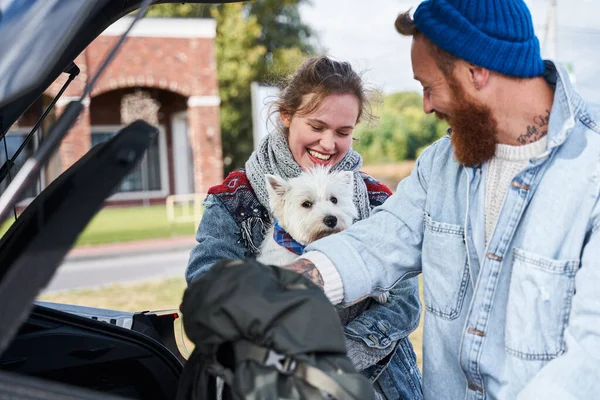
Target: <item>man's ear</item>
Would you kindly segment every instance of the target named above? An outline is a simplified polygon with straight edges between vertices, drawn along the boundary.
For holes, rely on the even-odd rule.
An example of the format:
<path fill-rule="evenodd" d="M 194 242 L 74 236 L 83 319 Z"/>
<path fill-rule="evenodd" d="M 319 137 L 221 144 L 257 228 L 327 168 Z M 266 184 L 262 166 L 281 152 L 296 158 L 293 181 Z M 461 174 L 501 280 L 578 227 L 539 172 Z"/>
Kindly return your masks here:
<path fill-rule="evenodd" d="M 490 76 L 490 71 L 487 69 L 476 65 L 471 63 L 467 63 L 467 66 L 469 75 L 469 79 L 473 88 L 477 90 L 483 89 L 487 84 L 489 80 Z"/>

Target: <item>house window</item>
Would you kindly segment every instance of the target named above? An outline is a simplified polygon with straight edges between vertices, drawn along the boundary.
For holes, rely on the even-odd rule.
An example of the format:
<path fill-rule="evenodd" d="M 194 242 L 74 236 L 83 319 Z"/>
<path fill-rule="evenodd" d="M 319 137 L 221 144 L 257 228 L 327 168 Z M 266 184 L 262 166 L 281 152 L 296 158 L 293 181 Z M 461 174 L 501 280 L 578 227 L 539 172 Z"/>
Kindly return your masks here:
<path fill-rule="evenodd" d="M 153 141 L 142 159 L 138 164 L 124 179 L 121 184 L 113 193 L 117 195 L 122 194 L 143 193 L 154 192 L 161 195 L 167 188 L 163 181 L 163 171 L 166 160 L 163 155 L 166 151 L 161 135 L 158 135 Z M 119 126 L 112 129 L 99 129 L 93 128 L 91 135 L 91 143 L 92 147 L 108 140 L 118 132 Z"/>
<path fill-rule="evenodd" d="M 23 129 L 25 130 L 12 130 L 7 133 L 3 139 L 0 139 L 0 167 L 7 161 L 6 153 L 8 153 L 8 159 L 12 159 L 15 153 L 24 142 L 30 130 Z M 33 155 L 38 146 L 36 133 L 23 149 L 15 161 L 15 166 L 11 169 L 10 176 L 13 180 L 16 175 L 27 159 Z M 29 187 L 23 195 L 23 199 L 35 197 L 41 189 L 39 176 L 35 183 Z M 9 185 L 10 178 L 7 176 L 0 184 L 0 193 L 3 193 Z M 6 149 L 5 146 L 5 139 L 6 141 Z"/>

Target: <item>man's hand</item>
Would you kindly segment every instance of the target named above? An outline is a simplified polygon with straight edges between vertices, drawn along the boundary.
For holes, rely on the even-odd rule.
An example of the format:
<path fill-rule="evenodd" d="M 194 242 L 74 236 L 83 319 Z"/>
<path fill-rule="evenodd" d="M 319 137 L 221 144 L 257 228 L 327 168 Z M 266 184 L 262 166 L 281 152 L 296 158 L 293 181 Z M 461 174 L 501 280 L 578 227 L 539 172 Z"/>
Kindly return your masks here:
<path fill-rule="evenodd" d="M 293 263 L 282 267 L 281 268 L 288 270 L 293 271 L 304 276 L 310 280 L 318 286 L 323 289 L 324 287 L 324 281 L 319 271 L 311 261 L 301 258 Z"/>

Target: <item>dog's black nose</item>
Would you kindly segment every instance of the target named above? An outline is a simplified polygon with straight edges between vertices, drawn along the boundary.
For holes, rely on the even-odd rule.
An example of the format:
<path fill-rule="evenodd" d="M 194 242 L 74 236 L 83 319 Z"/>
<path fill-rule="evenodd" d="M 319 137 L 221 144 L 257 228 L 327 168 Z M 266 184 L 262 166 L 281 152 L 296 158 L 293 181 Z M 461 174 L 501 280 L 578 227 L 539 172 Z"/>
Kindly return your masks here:
<path fill-rule="evenodd" d="M 334 228 L 336 226 L 337 222 L 337 217 L 331 215 L 324 217 L 323 221 L 326 226 L 330 228 Z"/>

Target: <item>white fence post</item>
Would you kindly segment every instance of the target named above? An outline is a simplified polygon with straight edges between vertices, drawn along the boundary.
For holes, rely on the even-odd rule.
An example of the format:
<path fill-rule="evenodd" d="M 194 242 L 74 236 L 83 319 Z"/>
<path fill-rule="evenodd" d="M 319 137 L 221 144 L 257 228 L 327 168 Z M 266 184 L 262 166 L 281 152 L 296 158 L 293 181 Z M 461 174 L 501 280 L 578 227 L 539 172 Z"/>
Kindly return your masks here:
<path fill-rule="evenodd" d="M 202 215 L 202 207 L 203 195 L 197 193 L 193 194 L 187 194 L 169 195 L 166 199 L 166 206 L 167 218 L 170 223 L 185 223 L 194 222 L 194 234 L 197 229 Z M 176 213 L 178 209 L 180 212 Z"/>

